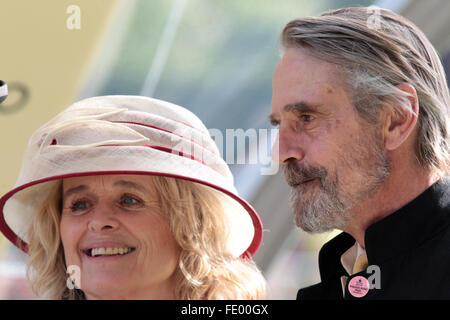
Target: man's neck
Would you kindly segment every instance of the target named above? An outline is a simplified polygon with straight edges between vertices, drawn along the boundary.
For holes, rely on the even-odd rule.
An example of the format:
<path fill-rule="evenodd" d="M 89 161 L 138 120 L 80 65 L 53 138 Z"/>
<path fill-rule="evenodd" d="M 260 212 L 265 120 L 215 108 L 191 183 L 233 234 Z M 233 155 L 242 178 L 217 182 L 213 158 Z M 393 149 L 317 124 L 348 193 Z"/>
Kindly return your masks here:
<path fill-rule="evenodd" d="M 365 231 L 369 226 L 391 214 L 398 210 L 414 199 L 439 180 L 438 176 L 430 172 L 420 172 L 406 169 L 402 169 L 390 175 L 386 180 L 383 185 L 376 190 L 371 197 L 359 202 L 357 206 L 353 208 L 354 217 L 343 231 L 348 233 L 365 249 L 364 237 Z"/>

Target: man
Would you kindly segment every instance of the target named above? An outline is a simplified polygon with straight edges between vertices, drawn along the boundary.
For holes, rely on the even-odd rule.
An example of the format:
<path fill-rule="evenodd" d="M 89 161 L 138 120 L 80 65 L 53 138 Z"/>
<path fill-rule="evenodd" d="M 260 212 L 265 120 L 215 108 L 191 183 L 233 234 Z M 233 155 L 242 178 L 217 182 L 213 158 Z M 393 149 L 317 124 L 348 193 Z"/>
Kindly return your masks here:
<path fill-rule="evenodd" d="M 450 98 L 444 71 L 436 51 L 421 31 L 406 19 L 388 10 L 379 9 L 374 23 L 373 8 L 347 8 L 325 13 L 320 16 L 296 19 L 286 25 L 280 39 L 282 58 L 274 72 L 271 123 L 279 127 L 279 135 L 273 153 L 284 166 L 287 183 L 292 187 L 292 200 L 296 224 L 307 232 L 315 233 L 328 231 L 336 228 L 344 231 L 321 248 L 319 255 L 319 264 L 321 283 L 299 290 L 297 299 L 450 299 L 450 184 L 448 178 L 450 164 L 449 127 Z"/>

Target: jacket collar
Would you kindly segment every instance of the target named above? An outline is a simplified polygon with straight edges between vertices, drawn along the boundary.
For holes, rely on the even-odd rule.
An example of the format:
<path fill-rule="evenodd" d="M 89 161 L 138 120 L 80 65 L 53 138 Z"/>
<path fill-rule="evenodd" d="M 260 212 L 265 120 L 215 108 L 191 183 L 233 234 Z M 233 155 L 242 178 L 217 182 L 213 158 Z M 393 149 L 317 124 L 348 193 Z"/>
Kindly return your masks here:
<path fill-rule="evenodd" d="M 413 200 L 398 210 L 368 227 L 365 233 L 365 248 L 367 253 L 369 265 L 378 265 L 394 256 L 418 246 L 425 241 L 445 228 L 450 224 L 450 178 L 446 178 L 435 183 Z M 353 245 L 355 241 L 352 236 L 343 232 L 322 246 L 319 255 L 319 265 L 321 280 L 323 281 L 343 275 L 347 274 L 340 262 L 341 255 Z"/>
<path fill-rule="evenodd" d="M 398 210 L 368 227 L 365 233 L 365 245 L 368 258 L 369 264 L 379 264 L 386 260 L 401 253 L 415 248 L 438 233 L 450 224 L 450 179 L 448 179 L 438 181 L 413 200 Z"/>

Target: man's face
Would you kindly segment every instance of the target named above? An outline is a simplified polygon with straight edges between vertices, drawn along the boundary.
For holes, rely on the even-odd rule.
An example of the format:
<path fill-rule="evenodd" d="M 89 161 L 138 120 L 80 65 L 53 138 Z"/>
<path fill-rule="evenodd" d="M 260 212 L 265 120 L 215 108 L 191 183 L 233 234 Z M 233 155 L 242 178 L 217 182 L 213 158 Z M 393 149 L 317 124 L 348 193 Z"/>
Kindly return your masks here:
<path fill-rule="evenodd" d="M 371 126 L 361 119 L 354 108 L 351 97 L 346 89 L 336 66 L 313 57 L 301 49 L 291 48 L 286 51 L 274 73 L 271 120 L 274 125 L 279 125 L 279 135 L 272 152 L 273 157 L 283 164 L 287 182 L 292 188 L 292 200 L 296 224 L 304 230 L 310 232 L 324 232 L 335 228 L 344 229 L 354 217 L 354 207 L 367 197 L 382 184 L 388 175 L 390 166 L 377 126 Z"/>

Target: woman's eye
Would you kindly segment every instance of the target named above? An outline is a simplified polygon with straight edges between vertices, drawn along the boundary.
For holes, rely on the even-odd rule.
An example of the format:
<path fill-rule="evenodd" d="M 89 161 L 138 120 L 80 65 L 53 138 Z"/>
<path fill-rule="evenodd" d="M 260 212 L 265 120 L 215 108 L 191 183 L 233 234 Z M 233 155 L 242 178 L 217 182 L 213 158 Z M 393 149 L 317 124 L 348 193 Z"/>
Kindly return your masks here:
<path fill-rule="evenodd" d="M 121 203 L 127 206 L 134 206 L 142 204 L 140 203 L 142 202 L 138 199 L 134 197 L 130 196 L 125 196 L 123 197 L 122 198 Z"/>
<path fill-rule="evenodd" d="M 85 200 L 78 200 L 76 201 L 75 201 L 71 204 L 70 209 L 73 212 L 78 212 L 87 210 L 89 207 L 89 205 L 87 201 Z"/>

